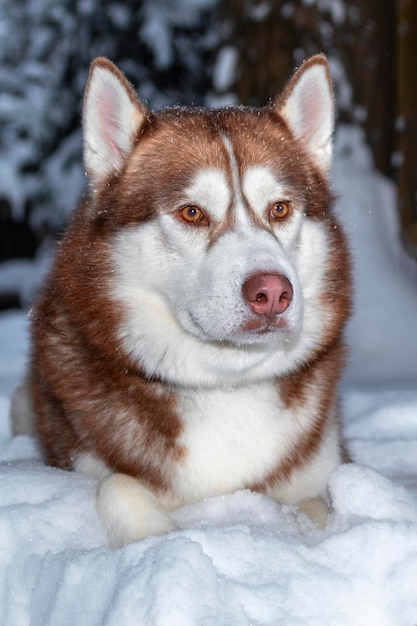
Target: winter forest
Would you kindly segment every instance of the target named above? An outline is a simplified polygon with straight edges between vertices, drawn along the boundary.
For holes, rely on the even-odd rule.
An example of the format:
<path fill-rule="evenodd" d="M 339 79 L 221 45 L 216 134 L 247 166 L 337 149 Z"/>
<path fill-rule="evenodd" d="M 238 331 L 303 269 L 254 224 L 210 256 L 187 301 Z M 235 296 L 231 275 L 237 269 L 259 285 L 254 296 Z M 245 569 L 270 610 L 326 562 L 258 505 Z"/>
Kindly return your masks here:
<path fill-rule="evenodd" d="M 111 626 L 219 626 L 280 625 L 333 626 L 417 626 L 417 75 L 417 9 L 414 0 L 98 0 L 0 0 L 0 623 L 4 626 Z M 148 539 L 111 551 L 95 511 L 95 479 L 45 466 L 35 438 L 12 435 L 9 420 L 10 395 L 23 376 L 28 353 L 28 313 L 72 211 L 83 197 L 86 183 L 82 157 L 81 110 L 90 63 L 98 55 L 115 61 L 150 109 L 181 105 L 218 107 L 236 104 L 265 105 L 278 94 L 302 60 L 320 51 L 327 55 L 334 85 L 337 113 L 332 183 L 338 198 L 337 210 L 348 237 L 354 260 L 355 308 L 346 333 L 350 359 L 342 382 L 343 430 L 352 461 L 333 472 L 328 487 L 333 510 L 324 529 L 317 528 L 308 518 L 296 515 L 292 505 L 280 506 L 265 496 L 247 490 L 209 499 L 174 511 L 180 531 Z"/>

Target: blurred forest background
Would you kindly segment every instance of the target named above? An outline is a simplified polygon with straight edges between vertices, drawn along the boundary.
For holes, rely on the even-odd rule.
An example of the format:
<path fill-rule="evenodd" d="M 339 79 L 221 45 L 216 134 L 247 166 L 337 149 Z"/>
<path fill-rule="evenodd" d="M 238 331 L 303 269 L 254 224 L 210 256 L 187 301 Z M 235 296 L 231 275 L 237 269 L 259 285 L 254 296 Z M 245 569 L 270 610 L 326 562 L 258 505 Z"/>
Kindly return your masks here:
<path fill-rule="evenodd" d="M 0 0 L 0 261 L 34 257 L 43 246 L 63 230 L 70 212 L 82 197 L 85 181 L 82 163 L 81 112 L 83 93 L 91 59 L 101 54 L 110 58 L 122 69 L 151 109 L 180 104 L 221 106 L 236 103 L 262 105 L 279 93 L 293 71 L 306 57 L 321 51 L 329 57 L 336 95 L 339 122 L 362 127 L 378 170 L 398 183 L 398 207 L 402 218 L 404 247 L 413 255 L 417 249 L 417 0 L 99 0 Z M 0 309 L 14 304 L 14 294 L 0 294 Z"/>

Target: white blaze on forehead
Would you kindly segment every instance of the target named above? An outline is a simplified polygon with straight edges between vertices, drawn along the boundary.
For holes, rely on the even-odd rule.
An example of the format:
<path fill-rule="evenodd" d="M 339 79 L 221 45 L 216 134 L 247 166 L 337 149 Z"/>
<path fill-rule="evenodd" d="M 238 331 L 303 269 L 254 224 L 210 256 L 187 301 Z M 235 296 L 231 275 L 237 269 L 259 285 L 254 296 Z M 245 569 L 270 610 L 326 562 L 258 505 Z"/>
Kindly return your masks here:
<path fill-rule="evenodd" d="M 195 177 L 192 184 L 186 191 L 187 197 L 190 203 L 198 205 L 203 210 L 207 210 L 213 219 L 220 221 L 225 218 L 231 199 L 231 191 L 225 174 L 222 170 L 214 168 L 208 168 L 199 171 Z"/>
<path fill-rule="evenodd" d="M 241 187 L 241 183 L 238 164 L 231 140 L 227 137 L 223 135 L 223 141 L 228 155 L 233 187 L 234 198 L 234 202 L 233 204 L 236 220 L 239 225 L 249 225 L 249 217 L 247 213 Z"/>
<path fill-rule="evenodd" d="M 286 199 L 286 191 L 283 185 L 277 179 L 267 167 L 259 166 L 253 166 L 247 169 L 243 177 L 243 192 L 246 199 L 252 209 L 257 215 L 262 216 L 269 205 L 274 202 Z"/>

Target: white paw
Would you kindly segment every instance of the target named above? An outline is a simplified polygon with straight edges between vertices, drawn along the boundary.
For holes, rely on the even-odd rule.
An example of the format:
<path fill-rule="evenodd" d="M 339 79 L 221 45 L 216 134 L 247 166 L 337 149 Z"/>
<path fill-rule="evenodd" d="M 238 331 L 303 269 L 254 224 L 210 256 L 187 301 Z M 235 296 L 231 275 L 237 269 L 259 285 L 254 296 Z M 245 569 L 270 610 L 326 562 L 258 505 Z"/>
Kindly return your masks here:
<path fill-rule="evenodd" d="M 302 501 L 297 507 L 298 512 L 307 514 L 309 518 L 319 526 L 319 528 L 324 529 L 326 525 L 328 516 L 330 512 L 330 510 L 323 498 L 317 497 L 318 498 L 313 498 Z"/>
<path fill-rule="evenodd" d="M 178 528 L 168 514 L 163 510 L 152 492 L 135 479 L 125 474 L 112 474 L 101 483 L 97 497 L 97 508 L 98 514 L 105 528 L 110 547 L 115 548 L 137 541 L 151 535 L 160 535 L 178 529 Z"/>

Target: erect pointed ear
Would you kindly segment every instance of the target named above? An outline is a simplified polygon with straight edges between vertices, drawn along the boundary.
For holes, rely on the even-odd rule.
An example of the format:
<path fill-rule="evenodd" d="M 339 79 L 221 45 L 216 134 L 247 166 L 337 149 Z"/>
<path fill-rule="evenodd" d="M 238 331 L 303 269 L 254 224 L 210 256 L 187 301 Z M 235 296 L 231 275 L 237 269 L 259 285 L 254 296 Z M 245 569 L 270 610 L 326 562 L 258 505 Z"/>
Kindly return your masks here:
<path fill-rule="evenodd" d="M 84 98 L 83 113 L 84 148 L 84 161 L 86 170 L 93 187 L 100 185 L 109 175 L 120 171 L 126 158 L 131 151 L 137 132 L 145 120 L 147 113 L 146 108 L 141 104 L 129 83 L 115 65 L 105 58 L 99 57 L 94 60 L 91 67 Z"/>
<path fill-rule="evenodd" d="M 276 110 L 285 120 L 296 139 L 300 141 L 313 158 L 318 167 L 326 174 L 331 166 L 332 146 L 332 139 L 334 127 L 334 105 L 332 84 L 327 59 L 322 55 L 316 55 L 305 61 L 292 78 L 283 93 L 275 103 Z"/>

